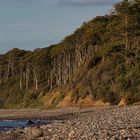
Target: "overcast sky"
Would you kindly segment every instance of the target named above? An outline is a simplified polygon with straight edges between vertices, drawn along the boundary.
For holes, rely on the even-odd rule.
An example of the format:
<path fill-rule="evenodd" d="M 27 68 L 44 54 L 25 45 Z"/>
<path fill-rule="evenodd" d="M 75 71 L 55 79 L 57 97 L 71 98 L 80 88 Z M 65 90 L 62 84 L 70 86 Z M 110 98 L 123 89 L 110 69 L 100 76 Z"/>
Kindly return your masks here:
<path fill-rule="evenodd" d="M 109 12 L 113 4 L 119 0 L 0 0 L 0 53 L 3 53 L 13 48 L 19 48 L 21 49 L 32 50 L 36 48 L 49 46 L 50 44 L 54 44 L 60 42 L 65 36 L 70 34 L 84 22 L 89 20 L 96 16 L 104 15 Z"/>

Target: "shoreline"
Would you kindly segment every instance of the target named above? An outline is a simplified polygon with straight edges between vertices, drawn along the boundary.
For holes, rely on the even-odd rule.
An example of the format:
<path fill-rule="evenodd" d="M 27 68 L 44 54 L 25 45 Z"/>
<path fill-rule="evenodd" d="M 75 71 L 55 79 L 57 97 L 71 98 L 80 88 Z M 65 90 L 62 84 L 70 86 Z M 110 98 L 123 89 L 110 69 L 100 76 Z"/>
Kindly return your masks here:
<path fill-rule="evenodd" d="M 51 110 L 39 109 L 12 109 L 14 110 L 10 109 L 6 109 L 6 110 L 4 109 L 0 110 L 0 120 L 25 120 L 40 119 L 45 119 L 50 120 L 62 118 L 67 116 L 72 115 L 78 112 L 79 112 L 79 108 L 74 108 L 70 107 L 72 108 L 55 109 Z M 82 109 L 81 110 L 82 112 Z"/>

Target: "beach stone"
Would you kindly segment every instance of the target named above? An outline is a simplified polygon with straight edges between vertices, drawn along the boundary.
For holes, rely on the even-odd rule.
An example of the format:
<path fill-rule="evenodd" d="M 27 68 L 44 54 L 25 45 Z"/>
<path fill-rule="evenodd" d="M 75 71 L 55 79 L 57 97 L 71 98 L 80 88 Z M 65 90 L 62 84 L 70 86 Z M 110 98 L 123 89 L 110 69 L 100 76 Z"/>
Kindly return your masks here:
<path fill-rule="evenodd" d="M 20 139 L 18 134 L 17 134 L 13 132 L 9 133 L 11 134 L 6 135 L 5 134 L 3 138 L 0 138 L 0 140 L 19 140 Z"/>
<path fill-rule="evenodd" d="M 17 128 L 15 131 L 16 133 L 20 135 L 24 134 L 23 129 L 21 128 Z"/>
<path fill-rule="evenodd" d="M 57 135 L 53 135 L 53 136 L 51 140 L 61 140 L 61 138 Z"/>
<path fill-rule="evenodd" d="M 43 136 L 43 132 L 41 128 L 38 126 L 31 128 L 31 137 L 35 138 L 42 137 Z"/>
<path fill-rule="evenodd" d="M 70 139 L 74 136 L 75 132 L 73 131 L 71 131 L 68 136 L 70 137 L 67 139 Z"/>
<path fill-rule="evenodd" d="M 33 125 L 34 123 L 34 122 L 30 120 L 25 124 L 28 125 Z"/>

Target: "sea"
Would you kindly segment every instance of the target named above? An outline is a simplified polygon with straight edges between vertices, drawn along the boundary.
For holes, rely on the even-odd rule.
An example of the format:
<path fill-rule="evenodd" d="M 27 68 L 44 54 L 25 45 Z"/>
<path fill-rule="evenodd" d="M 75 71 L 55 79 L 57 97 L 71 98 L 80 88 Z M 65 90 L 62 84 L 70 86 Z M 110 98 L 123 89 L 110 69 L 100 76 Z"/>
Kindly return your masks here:
<path fill-rule="evenodd" d="M 0 132 L 5 131 L 14 130 L 12 129 L 21 128 L 27 127 L 30 125 L 27 125 L 27 124 L 29 120 L 0 120 Z M 49 123 L 48 122 L 47 120 L 42 120 L 38 119 L 36 120 L 31 120 L 34 124 L 32 125 L 37 125 Z"/>

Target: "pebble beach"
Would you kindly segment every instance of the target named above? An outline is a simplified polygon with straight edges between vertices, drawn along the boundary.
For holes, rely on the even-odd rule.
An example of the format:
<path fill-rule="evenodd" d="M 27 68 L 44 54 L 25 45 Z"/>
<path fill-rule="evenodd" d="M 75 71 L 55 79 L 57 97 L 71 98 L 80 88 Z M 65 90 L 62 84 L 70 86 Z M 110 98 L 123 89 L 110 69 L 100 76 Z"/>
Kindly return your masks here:
<path fill-rule="evenodd" d="M 0 140 L 140 140 L 140 106 L 129 106 L 125 107 L 113 106 L 115 107 L 93 108 L 85 108 L 81 109 L 77 108 L 71 108 L 51 110 L 38 110 L 39 111 L 38 118 L 46 119 L 50 122 L 46 124 L 34 125 L 29 126 L 22 128 L 16 128 L 16 129 L 5 132 L 0 132 Z M 5 118 L 12 119 L 17 119 L 21 118 L 32 119 L 30 115 L 34 113 L 36 114 L 37 110 L 30 111 L 30 113 L 26 114 L 27 113 L 25 112 L 29 110 L 24 110 L 24 114 L 22 111 L 18 110 L 21 114 L 16 118 L 14 115 L 8 116 L 8 110 L 6 115 L 6 112 L 5 114 Z M 4 114 L 3 117 L 1 114 L 0 119 L 4 118 Z M 33 118 L 37 117 L 35 114 Z"/>

